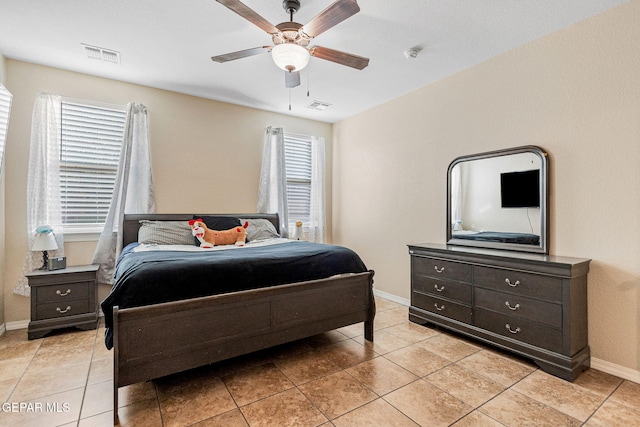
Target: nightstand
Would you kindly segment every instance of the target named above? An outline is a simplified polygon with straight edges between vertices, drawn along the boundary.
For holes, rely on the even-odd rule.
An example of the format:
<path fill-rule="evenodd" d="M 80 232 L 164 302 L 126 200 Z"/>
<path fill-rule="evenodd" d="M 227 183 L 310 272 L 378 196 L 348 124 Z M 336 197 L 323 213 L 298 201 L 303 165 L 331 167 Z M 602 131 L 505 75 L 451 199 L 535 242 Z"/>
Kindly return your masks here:
<path fill-rule="evenodd" d="M 97 272 L 99 265 L 70 266 L 64 269 L 51 271 L 45 270 L 36 270 L 26 275 L 31 291 L 31 320 L 28 326 L 28 340 L 40 338 L 55 329 L 73 327 L 85 330 L 96 329 L 98 320 L 97 291 Z"/>

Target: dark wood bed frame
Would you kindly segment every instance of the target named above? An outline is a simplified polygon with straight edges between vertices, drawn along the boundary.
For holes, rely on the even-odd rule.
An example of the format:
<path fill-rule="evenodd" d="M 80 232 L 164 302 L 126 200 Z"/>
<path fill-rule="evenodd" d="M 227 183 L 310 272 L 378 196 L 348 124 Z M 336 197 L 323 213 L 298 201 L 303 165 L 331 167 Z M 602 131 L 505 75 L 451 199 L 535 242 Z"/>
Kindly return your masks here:
<path fill-rule="evenodd" d="M 132 384 L 147 381 L 277 345 L 308 337 L 348 325 L 364 322 L 364 338 L 373 342 L 373 325 L 375 313 L 373 290 L 373 270 L 364 273 L 340 275 L 324 279 L 283 285 L 126 309 L 113 308 L 114 391 L 114 423 L 118 423 L 118 388 Z M 192 219 L 192 214 L 146 214 L 142 215 L 125 215 L 123 233 L 123 246 L 137 241 L 140 220 L 181 221 Z M 278 214 L 222 214 L 242 218 L 267 218 L 279 230 Z"/>

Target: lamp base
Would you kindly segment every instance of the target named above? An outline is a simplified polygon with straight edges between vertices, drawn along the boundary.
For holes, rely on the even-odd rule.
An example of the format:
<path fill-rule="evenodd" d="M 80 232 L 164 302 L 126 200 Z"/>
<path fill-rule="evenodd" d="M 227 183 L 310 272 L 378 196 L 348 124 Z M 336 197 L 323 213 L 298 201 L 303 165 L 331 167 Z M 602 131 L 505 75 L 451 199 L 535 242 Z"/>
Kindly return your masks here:
<path fill-rule="evenodd" d="M 42 251 L 43 255 L 43 266 L 38 270 L 48 270 L 48 252 L 46 251 Z"/>

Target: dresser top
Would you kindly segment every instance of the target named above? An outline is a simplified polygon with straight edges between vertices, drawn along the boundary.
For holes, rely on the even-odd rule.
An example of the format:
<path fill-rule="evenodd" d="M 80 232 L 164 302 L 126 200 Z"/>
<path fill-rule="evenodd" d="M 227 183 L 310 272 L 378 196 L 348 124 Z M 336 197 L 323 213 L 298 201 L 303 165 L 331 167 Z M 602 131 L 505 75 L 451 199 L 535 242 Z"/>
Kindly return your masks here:
<path fill-rule="evenodd" d="M 569 257 L 493 249 L 479 248 L 432 243 L 408 244 L 410 254 L 438 256 L 463 262 L 500 266 L 507 268 L 512 268 L 549 270 L 548 273 L 558 272 L 560 270 L 569 270 L 571 276 L 585 274 L 589 268 L 590 259 Z"/>

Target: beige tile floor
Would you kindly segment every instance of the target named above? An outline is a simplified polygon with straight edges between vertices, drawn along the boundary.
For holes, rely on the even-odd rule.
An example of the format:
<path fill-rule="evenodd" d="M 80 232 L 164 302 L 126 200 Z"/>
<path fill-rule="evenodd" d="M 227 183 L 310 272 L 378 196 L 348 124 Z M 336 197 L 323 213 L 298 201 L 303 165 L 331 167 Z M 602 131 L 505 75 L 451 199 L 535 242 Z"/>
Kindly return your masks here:
<path fill-rule="evenodd" d="M 585 372 L 573 384 L 550 376 L 528 362 L 442 331 L 412 324 L 407 319 L 407 308 L 377 297 L 375 344 L 364 342 L 362 325 L 347 327 L 308 339 L 146 383 L 137 384 L 120 389 L 120 423 L 126 426 L 389 426 L 580 426 L 640 426 L 640 385 L 592 369 Z M 95 331 L 60 331 L 38 340 L 28 341 L 25 330 L 6 332 L 0 339 L 0 401 L 0 426 L 112 426 L 112 354 L 104 348 L 102 338 L 104 329 Z"/>

